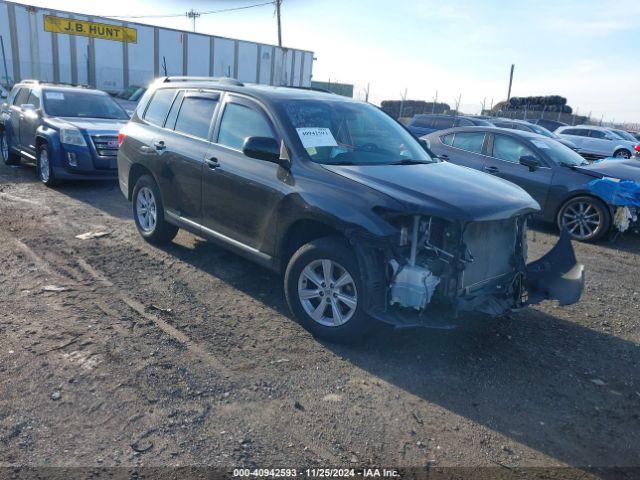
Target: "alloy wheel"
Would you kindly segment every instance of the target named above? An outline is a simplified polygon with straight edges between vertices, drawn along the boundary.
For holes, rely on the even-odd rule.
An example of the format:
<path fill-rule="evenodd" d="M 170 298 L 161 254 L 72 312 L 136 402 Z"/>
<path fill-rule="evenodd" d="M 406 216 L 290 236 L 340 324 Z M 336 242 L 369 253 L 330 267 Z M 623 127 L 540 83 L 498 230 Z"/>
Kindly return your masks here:
<path fill-rule="evenodd" d="M 2 157 L 5 162 L 8 161 L 9 157 L 9 149 L 7 140 L 5 135 L 3 134 L 1 135 L 0 136 L 0 149 L 2 156 Z"/>
<path fill-rule="evenodd" d="M 631 156 L 629 152 L 625 150 L 620 150 L 615 153 L 614 157 L 619 158 L 623 158 L 627 159 L 631 158 Z"/>
<path fill-rule="evenodd" d="M 306 313 L 316 322 L 324 326 L 333 327 L 342 325 L 348 322 L 355 314 L 358 302 L 358 295 L 354 279 L 346 269 L 338 263 L 328 259 L 317 259 L 307 265 L 300 274 L 298 282 L 298 297 Z"/>
<path fill-rule="evenodd" d="M 562 214 L 562 224 L 574 238 L 581 240 L 587 240 L 596 236 L 600 229 L 603 221 L 601 213 L 592 203 L 587 200 L 581 200 L 569 204 L 564 210 Z"/>
<path fill-rule="evenodd" d="M 47 183 L 50 178 L 50 165 L 48 157 L 48 152 L 45 148 L 40 152 L 38 165 L 39 169 L 39 175 L 42 182 Z"/>
<path fill-rule="evenodd" d="M 155 197 L 152 190 L 148 187 L 141 187 L 138 192 L 136 200 L 136 215 L 141 229 L 146 233 L 150 233 L 154 231 L 157 219 L 157 207 Z"/>

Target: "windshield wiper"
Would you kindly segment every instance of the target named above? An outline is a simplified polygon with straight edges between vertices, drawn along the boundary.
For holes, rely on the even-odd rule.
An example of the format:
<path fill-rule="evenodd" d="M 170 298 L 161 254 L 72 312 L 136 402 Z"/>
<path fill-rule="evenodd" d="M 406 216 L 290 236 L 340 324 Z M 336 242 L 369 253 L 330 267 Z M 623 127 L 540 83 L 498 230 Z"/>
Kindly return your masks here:
<path fill-rule="evenodd" d="M 428 164 L 433 162 L 423 160 L 407 159 L 401 159 L 401 160 L 394 162 L 391 163 L 391 165 L 404 165 L 423 164 Z"/>

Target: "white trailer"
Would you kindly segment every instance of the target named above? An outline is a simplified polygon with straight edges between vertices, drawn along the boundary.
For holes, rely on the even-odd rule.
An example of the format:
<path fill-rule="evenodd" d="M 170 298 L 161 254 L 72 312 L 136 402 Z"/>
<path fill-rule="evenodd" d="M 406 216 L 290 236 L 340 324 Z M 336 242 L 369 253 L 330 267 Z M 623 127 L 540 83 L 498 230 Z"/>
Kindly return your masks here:
<path fill-rule="evenodd" d="M 197 33 L 31 6 L 0 0 L 0 38 L 2 42 L 0 53 L 0 83 L 10 85 L 22 79 L 31 78 L 49 82 L 91 85 L 114 93 L 131 85 L 146 85 L 155 77 L 168 75 L 191 76 L 227 76 L 245 82 L 276 85 L 311 86 L 313 52 Z"/>

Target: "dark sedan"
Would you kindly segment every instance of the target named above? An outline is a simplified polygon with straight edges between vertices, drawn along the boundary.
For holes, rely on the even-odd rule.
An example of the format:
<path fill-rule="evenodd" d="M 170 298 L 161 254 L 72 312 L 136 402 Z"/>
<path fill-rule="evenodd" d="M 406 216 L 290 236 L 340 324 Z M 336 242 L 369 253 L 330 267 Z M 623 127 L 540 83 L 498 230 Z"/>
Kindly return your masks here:
<path fill-rule="evenodd" d="M 614 209 L 591 191 L 587 184 L 594 179 L 607 177 L 640 182 L 640 169 L 635 160 L 607 160 L 591 165 L 575 152 L 550 138 L 523 131 L 481 127 L 466 127 L 437 132 L 424 137 L 430 149 L 442 159 L 460 165 L 483 171 L 510 181 L 524 188 L 543 207 L 539 215 L 544 221 L 557 223 L 560 228 L 566 227 L 575 240 L 595 241 L 603 237 L 610 229 L 613 221 Z"/>
<path fill-rule="evenodd" d="M 492 124 L 488 121 L 480 118 L 467 116 L 458 116 L 438 114 L 421 114 L 413 117 L 407 126 L 408 130 L 417 137 L 429 134 L 433 132 L 448 129 L 454 127 L 479 126 L 491 126 Z"/>

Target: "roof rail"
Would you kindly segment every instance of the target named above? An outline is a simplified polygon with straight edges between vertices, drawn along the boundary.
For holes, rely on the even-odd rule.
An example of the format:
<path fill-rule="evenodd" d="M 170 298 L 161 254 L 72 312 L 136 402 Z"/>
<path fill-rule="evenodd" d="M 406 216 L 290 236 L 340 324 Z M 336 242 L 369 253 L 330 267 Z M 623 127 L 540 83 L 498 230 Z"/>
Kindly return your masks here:
<path fill-rule="evenodd" d="M 33 84 L 38 84 L 42 83 L 38 80 L 36 79 L 24 79 L 19 82 L 16 83 Z"/>
<path fill-rule="evenodd" d="M 307 90 L 320 92 L 332 94 L 336 93 L 332 91 L 324 88 L 318 87 L 295 86 L 284 85 L 282 87 L 286 88 L 290 88 L 303 90 Z"/>
<path fill-rule="evenodd" d="M 227 77 L 207 77 L 173 76 L 167 76 L 162 79 L 160 83 L 180 82 L 195 81 L 214 82 L 222 84 L 238 86 L 244 86 L 244 84 L 236 79 Z"/>

